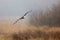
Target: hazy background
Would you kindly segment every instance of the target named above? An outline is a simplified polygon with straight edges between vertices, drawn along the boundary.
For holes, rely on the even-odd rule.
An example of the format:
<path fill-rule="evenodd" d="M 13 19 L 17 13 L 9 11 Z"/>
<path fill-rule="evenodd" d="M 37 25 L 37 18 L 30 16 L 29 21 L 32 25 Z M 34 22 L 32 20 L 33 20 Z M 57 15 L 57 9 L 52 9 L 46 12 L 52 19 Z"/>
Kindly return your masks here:
<path fill-rule="evenodd" d="M 43 38 L 42 39 L 44 38 L 45 39 L 45 38 L 48 38 L 49 40 L 51 40 L 52 37 L 54 37 L 54 40 L 55 38 L 59 38 L 60 39 L 59 37 L 59 34 L 60 34 L 60 28 L 59 27 L 60 27 L 60 4 L 57 6 L 58 3 L 60 2 L 60 0 L 0 0 L 0 35 L 2 34 L 9 33 L 10 34 L 10 33 L 14 33 L 12 37 L 15 39 L 16 36 L 17 36 L 18 39 L 20 39 L 21 36 L 18 36 L 18 35 L 21 35 L 19 33 L 23 32 L 23 34 L 22 35 L 24 35 L 22 36 L 25 39 L 23 36 L 25 35 L 26 36 L 24 33 L 27 33 L 25 31 L 27 31 L 30 36 L 30 33 L 33 34 L 34 36 L 38 36 L 36 35 L 37 33 L 42 33 L 42 36 Z M 13 24 L 18 18 L 21 17 L 22 15 L 24 15 L 25 12 L 27 12 L 27 11 L 32 10 L 32 13 L 28 14 L 25 18 L 25 19 L 21 20 L 17 23 L 14 26 Z M 59 24 L 59 27 L 56 27 L 54 28 L 54 26 L 55 24 Z M 6 36 L 3 37 L 3 36 L 2 37 L 0 36 L 0 38 L 1 40 L 4 40 L 4 39 Z M 48 27 L 50 24 L 53 24 L 53 28 Z M 40 16 L 36 16 L 39 15 L 39 14 L 44 13 L 44 15 L 43 16 L 40 15 Z M 51 9 L 51 8 L 54 10 L 52 11 L 51 10 L 50 11 L 46 9 Z M 42 23 L 43 25 L 41 27 L 39 23 Z M 17 33 L 17 35 L 16 36 L 14 36 L 15 33 Z M 50 17 L 53 19 L 49 20 Z M 47 12 L 43 12 L 47 10 Z M 40 20 L 39 17 L 42 19 Z M 28 19 L 28 21 L 26 20 L 25 19 Z M 31 18 L 29 18 L 29 15 Z M 52 6 L 54 7 L 52 8 Z M 42 12 L 41 10 L 43 10 Z M 49 13 L 49 15 L 47 15 Z M 41 30 L 40 32 L 39 30 Z M 49 38 L 49 36 L 51 37 Z M 7 38 L 5 40 L 9 38 Z M 36 18 L 37 18 L 37 21 Z M 48 26 L 47 26 L 48 23 Z M 37 34 L 40 35 L 40 34 Z M 54 4 L 56 4 L 54 5 Z M 38 14 L 38 13 L 40 13 Z M 48 13 L 46 14 L 46 13 Z M 53 15 L 52 14 L 53 13 Z M 30 15 L 30 14 L 32 14 Z M 52 17 L 51 16 L 52 15 Z M 55 15 L 53 16 L 53 15 Z M 57 19 L 55 20 L 55 19 Z M 30 25 L 30 24 L 32 24 Z M 36 24 L 38 24 L 36 25 Z M 30 31 L 31 30 L 31 32 Z M 53 35 L 53 34 L 55 34 Z M 43 36 L 44 35 L 44 37 Z M 56 6 L 55 5 L 56 5 Z M 58 6 L 59 6 L 59 7 Z M 51 14 L 51 15 L 50 14 Z M 57 15 L 57 16 L 56 15 Z M 58 15 L 59 15 L 59 16 Z M 28 17 L 28 18 L 27 17 Z M 57 20 L 57 21 L 56 21 Z M 59 21 L 58 20 L 59 20 Z M 31 23 L 30 23 L 31 22 Z M 46 24 L 46 25 L 45 24 Z M 36 26 L 36 27 L 35 27 Z M 39 26 L 39 27 L 38 27 Z M 34 32 L 35 31 L 35 32 Z M 51 33 L 52 33 L 52 34 Z M 58 36 L 58 37 L 57 36 Z M 19 38 L 18 37 L 19 37 Z M 31 37 L 32 38 L 32 37 Z M 11 40 L 11 39 L 10 39 Z M 30 39 L 29 39 L 30 40 Z M 35 39 L 34 40 L 35 40 Z M 38 39 L 37 40 L 38 40 Z"/>
<path fill-rule="evenodd" d="M 49 8 L 51 7 L 51 4 L 53 4 L 59 1 L 60 0 L 0 0 L 0 21 L 1 19 L 5 19 L 16 18 L 17 16 L 20 17 L 21 16 L 26 12 L 30 10 L 39 10 Z"/>

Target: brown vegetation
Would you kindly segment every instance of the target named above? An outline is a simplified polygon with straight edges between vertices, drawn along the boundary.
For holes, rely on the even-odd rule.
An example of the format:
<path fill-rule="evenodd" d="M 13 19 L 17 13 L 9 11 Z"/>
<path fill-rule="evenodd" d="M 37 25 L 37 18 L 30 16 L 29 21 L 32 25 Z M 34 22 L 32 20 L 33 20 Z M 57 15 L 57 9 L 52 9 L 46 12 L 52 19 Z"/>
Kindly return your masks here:
<path fill-rule="evenodd" d="M 60 30 L 59 30 L 55 28 L 53 29 L 54 28 L 50 28 L 47 30 L 48 29 L 43 30 L 44 28 L 44 26 L 42 30 L 39 29 L 31 30 L 24 31 L 23 33 L 19 32 L 20 33 L 14 34 L 12 35 L 13 39 L 14 40 L 27 40 L 32 39 L 30 40 L 34 39 L 32 40 L 36 39 L 37 40 L 39 37 L 39 40 L 41 39 L 42 40 L 60 40 Z M 56 29 L 56 30 L 55 31 L 55 29 Z"/>
<path fill-rule="evenodd" d="M 26 27 L 26 25 L 24 25 L 22 26 L 22 25 L 17 24 L 12 26 L 12 25 L 9 25 L 9 22 L 6 23 L 6 20 L 5 23 L 4 23 L 5 25 L 3 25 L 3 22 L 0 23 L 1 25 L 0 25 L 0 40 L 60 40 L 60 27 L 47 27 L 48 26 L 34 27 L 34 26 L 29 26 L 29 27 Z M 7 24 L 8 23 L 8 25 Z M 2 23 L 2 24 L 1 23 Z M 2 26 L 2 27 L 1 27 Z M 2 31 L 1 31 L 2 30 Z"/>

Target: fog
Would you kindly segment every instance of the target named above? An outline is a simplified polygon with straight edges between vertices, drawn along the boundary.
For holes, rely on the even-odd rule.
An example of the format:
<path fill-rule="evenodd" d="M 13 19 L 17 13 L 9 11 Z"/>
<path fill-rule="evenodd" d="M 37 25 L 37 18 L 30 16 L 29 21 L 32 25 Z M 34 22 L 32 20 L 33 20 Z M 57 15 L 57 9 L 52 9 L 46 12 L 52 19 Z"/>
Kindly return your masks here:
<path fill-rule="evenodd" d="M 6 17 L 6 19 L 15 17 L 20 16 L 21 16 L 26 12 L 29 10 L 39 10 L 44 9 L 45 11 L 46 8 L 50 8 L 51 6 L 51 4 L 53 4 L 59 1 L 60 0 L 0 0 L 0 19 L 5 19 Z"/>

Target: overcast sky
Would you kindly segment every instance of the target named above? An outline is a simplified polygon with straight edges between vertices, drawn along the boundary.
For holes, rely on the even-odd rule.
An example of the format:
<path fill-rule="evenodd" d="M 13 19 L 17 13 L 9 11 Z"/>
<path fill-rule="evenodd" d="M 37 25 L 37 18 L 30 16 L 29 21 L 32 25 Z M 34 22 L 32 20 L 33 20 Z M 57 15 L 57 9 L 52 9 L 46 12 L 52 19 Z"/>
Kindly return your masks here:
<path fill-rule="evenodd" d="M 48 7 L 48 9 L 51 5 L 52 4 L 57 2 L 57 0 L 0 0 L 0 18 L 10 17 L 14 16 L 12 17 L 17 16 L 22 16 L 26 11 L 31 10 L 39 10 L 41 9 L 39 8 L 44 9 Z"/>

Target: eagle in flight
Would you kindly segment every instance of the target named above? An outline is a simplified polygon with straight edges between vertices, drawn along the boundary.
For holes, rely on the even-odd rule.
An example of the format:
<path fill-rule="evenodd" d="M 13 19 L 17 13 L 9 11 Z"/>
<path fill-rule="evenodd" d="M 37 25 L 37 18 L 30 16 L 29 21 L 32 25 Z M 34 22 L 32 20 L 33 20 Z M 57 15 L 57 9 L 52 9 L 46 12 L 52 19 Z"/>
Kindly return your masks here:
<path fill-rule="evenodd" d="M 32 10 L 28 11 L 23 15 L 23 16 L 16 20 L 13 24 L 16 24 L 19 20 L 24 19 L 24 18 L 28 13 L 32 11 Z"/>

